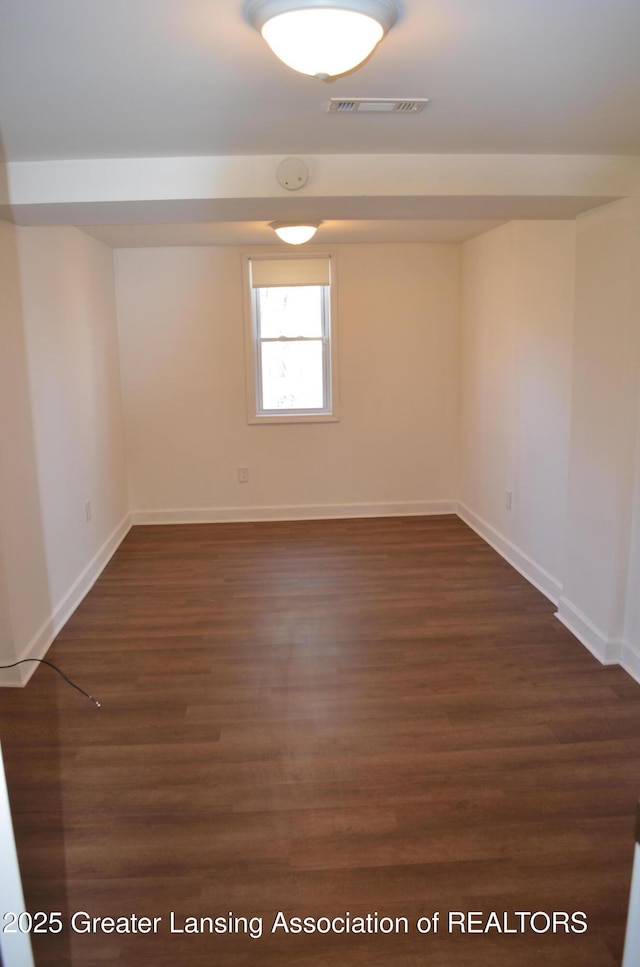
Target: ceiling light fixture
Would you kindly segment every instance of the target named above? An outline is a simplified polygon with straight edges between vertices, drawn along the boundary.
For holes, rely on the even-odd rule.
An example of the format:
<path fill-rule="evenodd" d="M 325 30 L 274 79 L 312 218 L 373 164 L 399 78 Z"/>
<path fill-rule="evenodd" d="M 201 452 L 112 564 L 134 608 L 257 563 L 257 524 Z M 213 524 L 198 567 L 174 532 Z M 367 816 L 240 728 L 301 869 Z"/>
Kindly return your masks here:
<path fill-rule="evenodd" d="M 281 240 L 289 244 L 297 245 L 302 244 L 310 240 L 315 234 L 321 222 L 306 222 L 302 223 L 280 222 L 271 222 L 270 226 Z"/>
<path fill-rule="evenodd" d="M 393 0 L 252 0 L 247 9 L 247 18 L 261 34 L 276 55 L 288 66 L 301 73 L 327 80 L 351 71 L 366 59 L 397 19 L 397 10 Z"/>

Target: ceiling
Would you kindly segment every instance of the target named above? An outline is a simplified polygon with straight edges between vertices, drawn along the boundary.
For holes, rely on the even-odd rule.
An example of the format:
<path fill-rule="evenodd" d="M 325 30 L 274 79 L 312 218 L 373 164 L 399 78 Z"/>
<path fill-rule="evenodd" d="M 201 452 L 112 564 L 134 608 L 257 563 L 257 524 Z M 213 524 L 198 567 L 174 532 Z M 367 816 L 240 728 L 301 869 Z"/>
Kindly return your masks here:
<path fill-rule="evenodd" d="M 143 159 L 235 156 L 410 155 L 640 155 L 640 2 L 633 0 L 402 0 L 398 21 L 367 63 L 356 71 L 329 84 L 294 73 L 278 61 L 244 17 L 242 2 L 235 0 L 4 0 L 0 6 L 0 136 L 5 159 L 15 165 L 71 159 Z M 504 212 L 485 212 L 482 219 L 461 219 L 458 211 L 439 219 L 407 216 L 389 206 L 383 218 L 374 210 L 357 218 L 333 219 L 332 234 L 339 240 L 397 240 L 405 228 L 411 241 L 434 237 L 457 241 L 504 219 Z M 168 221 L 159 216 L 157 226 L 127 229 L 131 244 L 160 244 L 165 237 L 235 241 L 265 234 L 265 223 L 245 211 L 242 218 L 220 218 L 190 233 L 188 227 L 161 229 Z M 418 115 L 327 114 L 329 97 L 429 97 L 427 108 Z M 111 244 L 126 243 L 127 231 L 106 231 L 107 216 L 94 231 Z M 122 226 L 132 221 L 122 207 L 114 221 Z M 458 221 L 456 229 L 443 224 L 448 218 Z"/>

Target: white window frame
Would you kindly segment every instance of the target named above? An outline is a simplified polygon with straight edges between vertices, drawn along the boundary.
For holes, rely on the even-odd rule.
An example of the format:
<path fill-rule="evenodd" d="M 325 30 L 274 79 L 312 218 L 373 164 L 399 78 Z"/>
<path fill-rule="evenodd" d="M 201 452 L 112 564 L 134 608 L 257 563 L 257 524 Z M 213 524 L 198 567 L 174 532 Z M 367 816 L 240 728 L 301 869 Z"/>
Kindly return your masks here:
<path fill-rule="evenodd" d="M 338 351 L 337 328 L 337 273 L 335 252 L 324 249 L 311 250 L 305 245 L 305 252 L 287 254 L 280 251 L 243 253 L 243 273 L 245 332 L 245 354 L 248 424 L 283 424 L 329 422 L 338 422 Z M 251 262 L 268 259 L 289 260 L 311 258 L 324 258 L 329 260 L 330 272 L 330 281 L 323 294 L 323 393 L 326 406 L 322 409 L 278 410 L 268 410 L 260 408 L 261 392 L 260 348 L 263 341 L 258 332 L 258 308 L 259 290 L 251 287 Z"/>

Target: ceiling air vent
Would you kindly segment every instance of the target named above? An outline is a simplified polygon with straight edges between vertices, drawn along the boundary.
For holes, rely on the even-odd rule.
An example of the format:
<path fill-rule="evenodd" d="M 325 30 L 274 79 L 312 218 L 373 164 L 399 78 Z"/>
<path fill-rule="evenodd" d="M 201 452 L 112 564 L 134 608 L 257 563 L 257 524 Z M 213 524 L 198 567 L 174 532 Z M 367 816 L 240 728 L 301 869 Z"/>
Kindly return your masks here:
<path fill-rule="evenodd" d="M 393 98 L 332 98 L 329 103 L 328 113 L 392 113 L 415 114 L 420 113 L 428 102 L 428 98 L 401 99 Z"/>

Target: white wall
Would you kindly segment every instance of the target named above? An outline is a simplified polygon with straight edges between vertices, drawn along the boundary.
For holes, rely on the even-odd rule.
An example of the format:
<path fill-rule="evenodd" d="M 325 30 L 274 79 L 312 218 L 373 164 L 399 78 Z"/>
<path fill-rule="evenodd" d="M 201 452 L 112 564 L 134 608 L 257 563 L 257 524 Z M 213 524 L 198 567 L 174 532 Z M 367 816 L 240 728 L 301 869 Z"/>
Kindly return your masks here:
<path fill-rule="evenodd" d="M 563 568 L 571 392 L 571 355 L 575 228 L 572 222 L 512 222 L 463 245 L 460 404 L 460 467 L 459 490 L 461 516 L 554 600 L 560 595 Z M 511 491 L 511 509 L 506 506 L 506 491 Z"/>
<path fill-rule="evenodd" d="M 640 680 L 640 325 L 640 202 L 629 198 L 580 216 L 575 223 L 511 223 L 464 244 L 462 261 L 461 464 L 460 485 L 461 515 L 558 604 L 558 616 L 601 661 L 620 661 Z M 505 490 L 512 490 L 512 510 L 505 507 Z"/>
<path fill-rule="evenodd" d="M 638 200 L 624 200 L 580 217 L 577 222 L 576 280 L 576 315 L 573 354 L 572 418 L 569 457 L 569 490 L 566 535 L 566 562 L 563 594 L 558 615 L 601 660 L 618 660 L 622 654 L 626 620 L 640 662 L 640 644 L 632 599 L 640 595 L 637 541 L 638 494 L 636 448 L 640 370 L 640 209 Z M 636 503 L 636 522 L 634 531 L 634 499 Z M 634 532 L 634 547 L 629 541 Z"/>
<path fill-rule="evenodd" d="M 22 651 L 50 612 L 51 602 L 44 558 L 39 483 L 37 474 L 19 266 L 17 229 L 5 222 L 0 222 L 0 386 L 0 629 L 0 663 L 7 664 L 22 656 Z M 18 683 L 22 680 L 18 669 L 0 672 L 0 681 Z"/>
<path fill-rule="evenodd" d="M 636 455 L 635 459 L 632 522 L 630 533 L 630 547 L 628 572 L 627 576 L 625 626 L 622 654 L 622 662 L 638 681 L 640 681 L 640 387 L 639 385 L 636 427 Z"/>
<path fill-rule="evenodd" d="M 477 238 L 463 247 L 462 268 L 461 355 L 460 386 L 460 466 L 459 497 L 465 507 L 501 532 L 506 529 L 508 520 L 504 507 L 505 489 L 512 484 L 512 408 L 514 356 L 513 316 L 515 293 L 515 273 L 514 224 L 511 223 Z"/>
<path fill-rule="evenodd" d="M 10 258 L 3 270 L 13 296 L 8 329 L 3 335 L 3 373 L 8 379 L 1 392 L 9 398 L 3 413 L 1 525 L 6 597 L 12 625 L 12 652 L 15 657 L 39 657 L 95 579 L 128 528 L 128 519 L 112 254 L 108 248 L 74 229 L 3 228 L 4 253 Z M 86 522 L 85 501 L 92 503 L 92 521 Z M 27 676 L 34 670 L 31 665 L 22 668 Z M 1 681 L 16 681 L 3 672 Z"/>
<path fill-rule="evenodd" d="M 265 426 L 247 425 L 241 268 L 243 251 L 236 247 L 119 250 L 116 259 L 118 310 L 131 504 L 135 520 L 217 519 L 374 513 L 426 512 L 452 509 L 455 495 L 458 328 L 458 248 L 452 245 L 351 245 L 338 247 L 338 319 L 340 354 L 340 419 L 338 423 Z M 250 484 L 237 484 L 237 467 L 249 467 Z"/>

